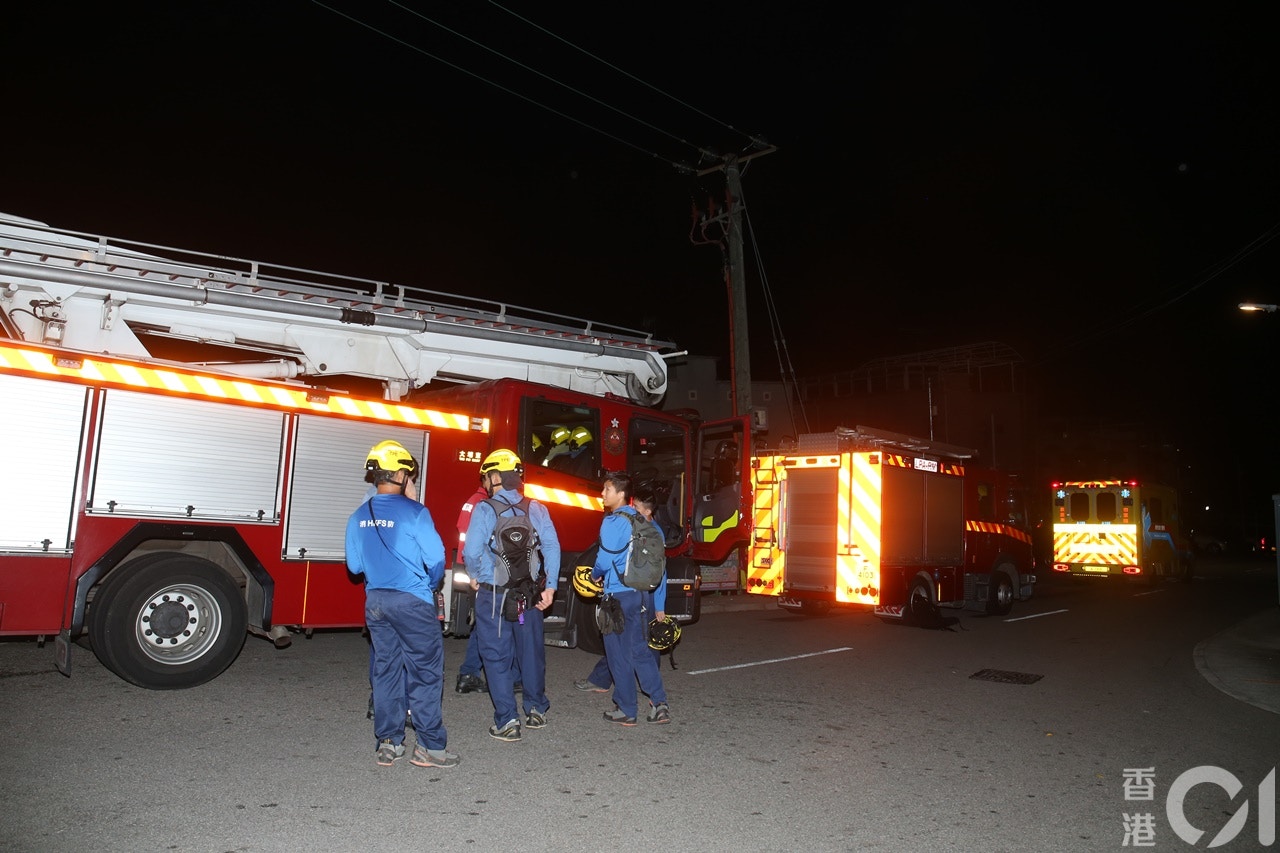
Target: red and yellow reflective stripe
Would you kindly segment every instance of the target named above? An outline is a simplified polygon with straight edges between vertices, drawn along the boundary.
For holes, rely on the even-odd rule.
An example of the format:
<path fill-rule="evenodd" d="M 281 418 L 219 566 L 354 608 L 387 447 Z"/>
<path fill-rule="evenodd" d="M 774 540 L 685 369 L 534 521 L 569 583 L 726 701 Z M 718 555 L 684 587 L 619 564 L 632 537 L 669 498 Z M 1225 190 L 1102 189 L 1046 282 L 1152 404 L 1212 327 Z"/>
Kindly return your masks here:
<path fill-rule="evenodd" d="M 913 469 L 917 467 L 915 457 L 908 457 L 901 454 L 894 454 L 880 451 L 882 464 L 894 467 Z M 937 473 L 952 476 L 964 476 L 964 466 L 961 464 L 936 461 Z"/>
<path fill-rule="evenodd" d="M 837 543 L 838 548 L 836 601 L 874 605 L 879 604 L 881 584 L 881 506 L 883 485 L 881 466 L 887 455 L 881 452 L 857 452 L 845 454 L 846 462 L 840 473 Z"/>
<path fill-rule="evenodd" d="M 603 511 L 602 497 L 588 495 L 556 488 L 549 488 L 539 485 L 525 483 L 522 488 L 525 497 L 547 504 L 555 504 L 599 512 Z"/>
<path fill-rule="evenodd" d="M 50 352 L 0 344 L 0 370 L 38 377 L 84 382 L 88 384 L 159 392 L 201 399 L 269 406 L 288 410 L 335 414 L 350 417 L 431 428 L 489 432 L 489 419 L 474 419 L 464 414 L 443 412 L 399 403 L 353 397 L 309 389 L 187 371 L 171 367 L 157 367 L 106 358 L 58 355 Z"/>
<path fill-rule="evenodd" d="M 1030 534 L 1013 526 L 1006 524 L 973 520 L 965 520 L 966 532 L 978 532 L 993 533 L 1008 536 L 1019 541 L 1027 543 L 1031 542 Z"/>

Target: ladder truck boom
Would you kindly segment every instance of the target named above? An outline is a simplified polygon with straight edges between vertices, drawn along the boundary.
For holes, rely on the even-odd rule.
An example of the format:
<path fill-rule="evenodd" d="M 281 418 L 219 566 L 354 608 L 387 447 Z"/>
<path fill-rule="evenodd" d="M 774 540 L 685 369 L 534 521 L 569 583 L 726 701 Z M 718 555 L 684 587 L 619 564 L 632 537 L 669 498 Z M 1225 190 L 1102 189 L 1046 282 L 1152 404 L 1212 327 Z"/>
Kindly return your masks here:
<path fill-rule="evenodd" d="M 62 230 L 0 212 L 0 322 L 7 337 L 77 350 L 135 357 L 153 357 L 148 339 L 161 338 L 215 345 L 249 354 L 245 362 L 217 364 L 217 369 L 257 377 L 321 383 L 336 375 L 380 380 L 387 400 L 395 400 L 434 380 L 463 383 L 510 377 L 597 395 L 613 394 L 643 405 L 656 405 L 667 389 L 667 370 L 663 355 L 675 346 L 645 332 L 465 295 L 452 294 Z"/>

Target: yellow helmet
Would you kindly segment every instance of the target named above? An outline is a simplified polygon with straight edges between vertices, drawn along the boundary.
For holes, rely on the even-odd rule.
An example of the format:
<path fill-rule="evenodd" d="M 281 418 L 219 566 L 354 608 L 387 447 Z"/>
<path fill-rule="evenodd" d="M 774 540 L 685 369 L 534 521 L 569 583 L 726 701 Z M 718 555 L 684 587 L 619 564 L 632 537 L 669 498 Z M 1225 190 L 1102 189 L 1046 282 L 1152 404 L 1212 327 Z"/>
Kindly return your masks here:
<path fill-rule="evenodd" d="M 571 447 L 578 448 L 590 443 L 593 439 L 592 433 L 585 427 L 579 426 L 572 431 L 570 438 Z"/>
<path fill-rule="evenodd" d="M 648 646 L 654 650 L 661 651 L 671 648 L 679 641 L 681 634 L 681 627 L 668 615 L 661 621 L 655 619 L 649 622 L 648 629 Z"/>
<path fill-rule="evenodd" d="M 543 446 L 543 442 L 541 438 L 535 433 L 531 437 L 531 443 L 532 449 L 536 452 Z"/>
<path fill-rule="evenodd" d="M 411 479 L 416 481 L 418 474 L 418 463 L 410 453 L 399 443 L 391 440 L 385 440 L 373 446 L 367 456 L 365 465 L 366 479 L 371 481 L 377 478 L 379 474 L 389 474 L 401 470 L 407 470 Z"/>
<path fill-rule="evenodd" d="M 572 581 L 574 590 L 584 598 L 595 598 L 603 592 L 603 582 L 592 577 L 592 565 L 579 565 L 574 568 Z"/>
<path fill-rule="evenodd" d="M 563 426 L 558 426 L 550 433 L 550 439 L 553 446 L 558 446 L 564 444 L 571 436 L 571 430 Z"/>
<path fill-rule="evenodd" d="M 506 472 L 515 472 L 518 476 L 523 476 L 524 469 L 520 458 L 513 452 L 507 449 L 500 449 L 494 451 L 487 456 L 480 467 L 480 474 L 486 474 L 491 471 Z"/>

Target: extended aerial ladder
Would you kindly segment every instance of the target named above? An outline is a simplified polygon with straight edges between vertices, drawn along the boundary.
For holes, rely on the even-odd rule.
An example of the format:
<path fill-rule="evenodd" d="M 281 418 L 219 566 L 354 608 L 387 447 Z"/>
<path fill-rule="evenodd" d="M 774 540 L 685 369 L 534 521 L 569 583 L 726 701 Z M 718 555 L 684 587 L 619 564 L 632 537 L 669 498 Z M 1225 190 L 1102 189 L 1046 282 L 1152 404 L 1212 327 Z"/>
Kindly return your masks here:
<path fill-rule="evenodd" d="M 675 347 L 644 332 L 478 298 L 63 230 L 0 212 L 0 336 L 82 351 L 152 358 L 156 338 L 215 345 L 219 352 L 244 351 L 245 361 L 200 362 L 209 368 L 254 378 L 294 380 L 321 387 L 341 375 L 381 381 L 385 399 L 396 400 L 434 380 L 463 383 L 511 377 L 597 395 L 614 394 L 644 405 L 656 405 L 667 389 L 667 368 L 662 355 Z"/>

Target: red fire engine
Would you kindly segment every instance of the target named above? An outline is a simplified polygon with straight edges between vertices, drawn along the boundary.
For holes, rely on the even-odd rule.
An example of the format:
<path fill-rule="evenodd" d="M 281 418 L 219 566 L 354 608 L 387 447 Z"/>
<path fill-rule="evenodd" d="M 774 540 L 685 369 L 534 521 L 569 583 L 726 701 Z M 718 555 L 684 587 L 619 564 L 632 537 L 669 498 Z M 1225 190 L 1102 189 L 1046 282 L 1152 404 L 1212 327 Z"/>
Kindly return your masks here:
<path fill-rule="evenodd" d="M 698 619 L 698 565 L 723 562 L 745 534 L 746 522 L 716 538 L 703 534 L 700 505 L 712 488 L 702 466 L 726 441 L 747 449 L 747 417 L 707 424 L 648 408 L 665 393 L 667 344 L 640 332 L 463 297 L 70 232 L 0 214 L 0 480 L 0 635 L 57 635 L 57 664 L 69 675 L 72 640 L 86 634 L 100 662 L 129 682 L 150 688 L 185 688 L 214 678 L 236 658 L 249 632 L 286 647 L 295 631 L 363 626 L 363 587 L 345 571 L 342 536 L 347 516 L 364 497 L 363 462 L 370 445 L 395 438 L 423 461 L 423 497 L 448 545 L 460 505 L 474 491 L 480 462 L 491 450 L 507 446 L 525 457 L 529 495 L 549 505 L 564 551 L 561 588 L 547 624 L 548 644 L 592 646 L 597 641 L 566 577 L 576 558 L 598 535 L 600 471 L 623 468 L 652 483 L 671 522 L 668 612 L 682 622 Z M 535 452 L 559 425 L 588 432 L 577 470 L 541 464 Z M 383 400 L 335 389 L 363 380 L 381 384 Z M 463 614 L 452 613 L 444 626 L 464 635 Z M 432 381 L 465 383 L 440 391 L 421 390 Z"/>
<path fill-rule="evenodd" d="M 973 453 L 957 447 L 860 426 L 800 437 L 794 449 L 752 458 L 756 526 L 749 544 L 748 592 L 778 596 L 779 607 L 795 612 L 825 612 L 833 604 L 865 604 L 884 618 L 919 617 L 934 607 L 979 608 L 993 614 L 1008 613 L 1015 599 L 1030 599 L 1035 581 L 1031 543 L 1021 491 L 1009 474 L 962 465 Z"/>

